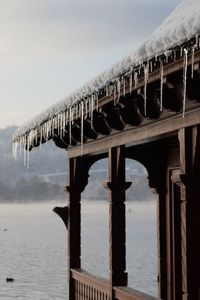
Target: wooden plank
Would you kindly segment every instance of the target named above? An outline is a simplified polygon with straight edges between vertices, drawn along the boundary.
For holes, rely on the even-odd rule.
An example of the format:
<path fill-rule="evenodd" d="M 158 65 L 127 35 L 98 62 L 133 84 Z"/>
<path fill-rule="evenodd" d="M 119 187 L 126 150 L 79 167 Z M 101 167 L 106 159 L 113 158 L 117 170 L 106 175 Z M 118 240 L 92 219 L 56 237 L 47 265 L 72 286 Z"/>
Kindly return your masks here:
<path fill-rule="evenodd" d="M 144 143 L 168 134 L 172 134 L 178 131 L 179 129 L 199 124 L 200 122 L 200 107 L 190 111 L 185 112 L 185 117 L 183 118 L 182 114 L 176 114 L 170 117 L 171 118 L 161 119 L 156 122 L 149 122 L 147 125 L 141 126 L 138 128 L 128 128 L 121 132 L 117 132 L 114 134 L 109 136 L 103 137 L 97 140 L 89 142 L 84 145 L 82 154 L 85 155 L 93 154 L 103 152 L 107 152 L 110 147 L 114 147 L 122 145 L 135 145 L 140 143 Z M 69 157 L 76 157 L 81 155 L 81 146 L 76 146 L 78 147 L 69 148 L 68 153 Z"/>

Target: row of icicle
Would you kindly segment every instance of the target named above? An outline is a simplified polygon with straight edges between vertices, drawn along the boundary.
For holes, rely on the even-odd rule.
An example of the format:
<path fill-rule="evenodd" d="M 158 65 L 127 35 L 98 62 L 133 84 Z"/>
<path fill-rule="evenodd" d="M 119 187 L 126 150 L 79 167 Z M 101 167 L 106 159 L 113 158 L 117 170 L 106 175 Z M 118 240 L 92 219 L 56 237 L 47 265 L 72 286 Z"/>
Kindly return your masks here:
<path fill-rule="evenodd" d="M 89 117 L 91 121 L 91 126 L 93 126 L 93 112 L 94 110 L 98 111 L 99 98 L 101 95 L 99 91 L 96 91 L 83 100 L 78 103 L 71 106 L 65 111 L 53 116 L 41 125 L 16 139 L 13 143 L 13 156 L 16 160 L 18 153 L 22 156 L 22 146 L 24 149 L 24 165 L 29 168 L 29 150 L 37 143 L 41 144 L 42 140 L 43 139 L 47 140 L 54 135 L 56 129 L 61 139 L 63 138 L 67 123 L 69 126 L 69 140 L 71 145 L 72 136 L 71 134 L 72 126 L 77 118 L 81 120 L 81 156 L 83 153 L 83 127 L 84 119 Z M 126 73 L 114 80 L 104 88 L 105 97 L 113 97 L 114 106 L 116 105 L 122 95 L 125 96 L 127 92 L 127 86 L 129 86 L 128 91 L 131 93 L 133 89 L 137 89 L 138 85 L 138 78 L 142 72 L 144 79 L 144 116 L 146 116 L 147 110 L 147 87 L 149 75 L 153 70 L 153 61 L 148 61 L 148 62 L 130 70 Z M 176 50 L 169 50 L 165 52 L 165 60 L 158 57 L 160 64 L 160 110 L 163 111 L 163 89 L 164 63 L 168 63 L 168 59 L 173 55 L 174 60 L 176 60 Z M 180 52 L 180 56 L 183 57 L 183 117 L 185 116 L 186 102 L 186 88 L 188 64 L 188 49 L 181 47 Z M 196 44 L 191 47 L 191 78 L 193 78 L 194 70 L 194 58 L 195 50 L 200 48 L 200 42 L 199 37 L 196 37 Z"/>

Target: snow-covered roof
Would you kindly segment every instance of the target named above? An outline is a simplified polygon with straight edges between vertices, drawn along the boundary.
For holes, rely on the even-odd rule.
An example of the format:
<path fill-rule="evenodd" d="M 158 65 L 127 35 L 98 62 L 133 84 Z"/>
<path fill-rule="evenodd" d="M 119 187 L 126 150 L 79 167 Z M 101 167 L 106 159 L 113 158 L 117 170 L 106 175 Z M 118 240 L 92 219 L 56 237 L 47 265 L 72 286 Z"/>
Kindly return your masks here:
<path fill-rule="evenodd" d="M 98 102 L 98 94 L 100 90 L 107 87 L 117 81 L 119 77 L 125 74 L 129 74 L 134 71 L 135 68 L 142 63 L 160 55 L 173 48 L 186 42 L 193 37 L 197 37 L 198 46 L 199 48 L 199 40 L 198 36 L 200 33 L 200 0 L 183 0 L 177 7 L 171 15 L 164 20 L 164 21 L 142 45 L 135 51 L 118 63 L 112 66 L 111 68 L 100 74 L 64 99 L 56 103 L 17 129 L 14 138 L 15 141 L 19 141 L 23 137 L 28 134 L 34 135 L 34 129 L 35 131 L 35 135 L 41 132 L 41 125 L 48 121 L 49 123 L 56 116 L 65 112 L 70 119 L 70 107 L 74 107 L 80 103 L 80 101 L 84 101 L 88 98 L 90 100 L 92 95 L 92 101 L 97 98 Z M 63 117 L 62 120 L 57 120 L 56 123 L 63 123 Z"/>

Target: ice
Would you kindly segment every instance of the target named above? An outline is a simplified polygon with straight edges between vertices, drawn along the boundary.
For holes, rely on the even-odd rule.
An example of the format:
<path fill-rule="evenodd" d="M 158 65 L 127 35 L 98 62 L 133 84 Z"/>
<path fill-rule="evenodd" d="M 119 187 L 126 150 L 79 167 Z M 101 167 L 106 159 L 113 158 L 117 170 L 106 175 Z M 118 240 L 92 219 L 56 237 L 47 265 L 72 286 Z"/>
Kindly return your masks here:
<path fill-rule="evenodd" d="M 124 76 L 123 78 L 123 94 L 124 98 L 126 94 L 126 81 Z"/>
<path fill-rule="evenodd" d="M 132 71 L 129 78 L 129 87 L 130 95 L 132 91 L 133 77 Z"/>
<path fill-rule="evenodd" d="M 84 125 L 84 104 L 82 100 L 81 105 L 81 157 L 83 154 L 83 139 L 84 131 L 83 133 L 84 127 L 83 128 Z"/>
<path fill-rule="evenodd" d="M 71 146 L 72 138 L 72 111 L 70 106 L 70 110 L 69 123 L 69 138 L 70 144 Z"/>
<path fill-rule="evenodd" d="M 134 80 L 135 88 L 137 88 L 138 84 L 138 73 L 136 72 L 134 72 Z"/>
<path fill-rule="evenodd" d="M 183 117 L 185 116 L 186 102 L 186 97 L 187 81 L 187 77 L 188 61 L 188 52 L 185 48 L 184 50 L 184 59 L 183 74 Z"/>
<path fill-rule="evenodd" d="M 94 98 L 92 94 L 91 101 L 91 128 L 93 128 L 93 118 L 94 104 Z"/>
<path fill-rule="evenodd" d="M 197 47 L 197 45 L 195 45 L 192 47 L 191 60 L 191 77 L 193 80 L 194 72 L 194 56 L 195 50 Z"/>
<path fill-rule="evenodd" d="M 171 15 L 165 19 L 163 23 L 159 26 L 139 48 L 121 61 L 115 64 L 110 68 L 97 76 L 62 100 L 49 107 L 34 118 L 18 128 L 14 136 L 14 140 L 20 142 L 21 138 L 33 131 L 37 131 L 44 135 L 48 134 L 49 130 L 46 131 L 41 133 L 42 124 L 43 124 L 54 118 L 53 124 L 57 129 L 63 123 L 60 119 L 56 121 L 56 116 L 62 116 L 67 110 L 70 115 L 70 123 L 73 124 L 75 116 L 75 109 L 79 103 L 89 97 L 90 106 L 89 111 L 92 121 L 93 117 L 93 109 L 97 107 L 93 102 L 94 101 L 93 97 L 102 89 L 106 88 L 106 93 L 113 92 L 114 103 L 119 99 L 121 92 L 121 86 L 119 87 L 119 81 L 121 85 L 122 77 L 128 77 L 131 71 L 134 75 L 134 80 L 135 88 L 137 88 L 137 76 L 140 71 L 140 67 L 143 63 L 151 60 L 151 59 L 167 53 L 166 59 L 168 59 L 170 51 L 173 53 L 175 47 L 180 46 L 191 38 L 196 37 L 198 48 L 200 42 L 199 38 L 200 30 L 200 0 L 183 0 L 177 7 Z M 184 55 L 184 59 L 186 59 L 184 51 L 182 47 L 182 55 Z"/>
<path fill-rule="evenodd" d="M 115 102 L 118 102 L 121 96 L 121 83 L 120 78 L 118 78 L 117 83 L 117 94 L 118 94 L 116 99 L 117 101 Z"/>
<path fill-rule="evenodd" d="M 164 110 L 163 109 L 163 62 L 161 59 L 160 64 L 160 111 Z"/>
<path fill-rule="evenodd" d="M 147 86 L 149 71 L 149 65 L 145 66 L 144 64 L 144 116 L 148 115 L 147 114 Z"/>

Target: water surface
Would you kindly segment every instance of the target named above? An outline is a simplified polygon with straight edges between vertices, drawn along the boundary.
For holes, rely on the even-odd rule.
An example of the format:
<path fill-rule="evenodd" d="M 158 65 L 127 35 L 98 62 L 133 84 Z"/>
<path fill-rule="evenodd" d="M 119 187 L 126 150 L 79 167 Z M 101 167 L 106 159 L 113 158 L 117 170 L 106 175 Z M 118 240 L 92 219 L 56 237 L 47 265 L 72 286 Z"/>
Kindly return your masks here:
<path fill-rule="evenodd" d="M 60 203 L 46 203 L 42 204 L 0 204 L 0 264 L 1 268 L 0 277 L 0 299 L 44 300 L 51 299 L 68 299 L 67 282 L 67 232 L 64 225 L 57 215 L 52 212 L 52 208 Z M 151 202 L 142 204 L 134 203 L 127 203 L 127 270 L 129 274 L 129 286 L 151 294 L 156 296 L 156 233 L 155 204 Z M 100 202 L 94 203 L 83 201 L 82 209 L 83 213 L 82 224 L 82 267 L 93 273 L 107 278 L 109 277 L 108 262 L 108 204 Z M 14 282 L 6 282 L 7 277 L 14 278 Z"/>

